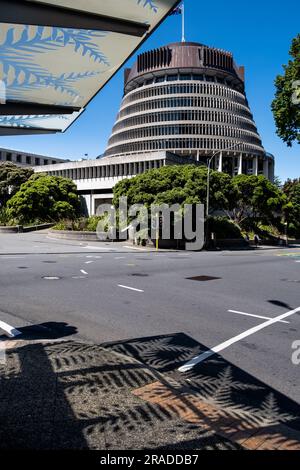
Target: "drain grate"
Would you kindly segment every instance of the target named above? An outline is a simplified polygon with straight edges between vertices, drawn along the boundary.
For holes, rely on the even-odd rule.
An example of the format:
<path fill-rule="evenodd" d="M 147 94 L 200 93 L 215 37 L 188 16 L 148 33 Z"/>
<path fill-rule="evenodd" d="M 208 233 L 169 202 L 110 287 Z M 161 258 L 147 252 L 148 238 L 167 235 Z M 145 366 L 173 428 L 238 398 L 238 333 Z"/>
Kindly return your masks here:
<path fill-rule="evenodd" d="M 198 276 L 187 278 L 185 279 L 194 281 L 205 282 L 215 280 L 219 280 L 223 278 L 217 277 L 202 275 L 203 276 Z"/>

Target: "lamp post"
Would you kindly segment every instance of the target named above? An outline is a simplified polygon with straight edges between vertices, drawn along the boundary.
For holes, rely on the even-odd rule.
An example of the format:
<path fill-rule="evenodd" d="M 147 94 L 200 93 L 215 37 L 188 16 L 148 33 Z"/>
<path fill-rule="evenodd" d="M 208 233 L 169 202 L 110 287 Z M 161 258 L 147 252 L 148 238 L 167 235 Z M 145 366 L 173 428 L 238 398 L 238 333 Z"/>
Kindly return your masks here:
<path fill-rule="evenodd" d="M 206 212 L 207 236 L 207 240 L 206 240 L 208 243 L 208 218 L 209 214 L 210 196 L 210 176 L 211 164 L 213 160 L 219 153 L 228 151 L 234 149 L 239 146 L 243 144 L 237 143 L 232 146 L 224 149 L 223 150 L 219 150 L 212 155 L 208 160 L 208 165 L 207 163 L 208 168 L 207 175 L 207 189 L 206 208 Z"/>

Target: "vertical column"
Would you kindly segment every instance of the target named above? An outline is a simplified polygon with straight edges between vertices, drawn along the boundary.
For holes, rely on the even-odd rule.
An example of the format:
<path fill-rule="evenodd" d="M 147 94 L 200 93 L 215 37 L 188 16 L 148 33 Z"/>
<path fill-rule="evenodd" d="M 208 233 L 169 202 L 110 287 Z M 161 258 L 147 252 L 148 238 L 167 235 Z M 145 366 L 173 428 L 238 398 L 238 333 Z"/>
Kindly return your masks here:
<path fill-rule="evenodd" d="M 243 170 L 243 154 L 241 153 L 238 158 L 238 175 L 241 175 Z"/>
<path fill-rule="evenodd" d="M 270 159 L 270 165 L 269 174 L 269 178 L 271 182 L 274 182 L 275 178 L 275 163 L 273 159 Z"/>
<path fill-rule="evenodd" d="M 263 170 L 265 178 L 269 179 L 269 161 L 267 157 L 265 157 L 263 164 Z"/>
<path fill-rule="evenodd" d="M 218 165 L 218 172 L 222 172 L 223 170 L 223 152 L 221 152 L 219 156 Z"/>
<path fill-rule="evenodd" d="M 253 160 L 253 175 L 258 176 L 258 158 L 256 155 Z"/>

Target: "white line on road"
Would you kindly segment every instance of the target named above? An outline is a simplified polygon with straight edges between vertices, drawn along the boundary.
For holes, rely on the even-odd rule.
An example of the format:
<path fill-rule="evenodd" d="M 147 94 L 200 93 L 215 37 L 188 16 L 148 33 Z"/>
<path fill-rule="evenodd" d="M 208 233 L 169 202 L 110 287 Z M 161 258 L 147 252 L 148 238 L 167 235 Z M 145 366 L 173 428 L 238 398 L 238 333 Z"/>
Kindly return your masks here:
<path fill-rule="evenodd" d="M 96 250 L 108 250 L 115 251 L 115 249 L 106 247 L 90 246 L 86 246 L 83 248 L 87 249 Z"/>
<path fill-rule="evenodd" d="M 115 257 L 115 261 L 116 260 L 126 259 L 126 257 Z"/>
<path fill-rule="evenodd" d="M 232 345 L 258 332 L 295 314 L 300 312 L 300 306 L 298 308 L 276 317 L 246 331 L 220 344 L 200 355 L 194 358 L 183 366 L 178 369 L 181 372 L 186 372 L 192 369 L 196 365 L 204 361 L 210 357 L 222 351 Z"/>
<path fill-rule="evenodd" d="M 143 251 L 149 251 L 146 249 L 132 246 L 123 246 L 123 248 L 134 250 Z"/>
<path fill-rule="evenodd" d="M 142 293 L 145 291 L 143 290 L 142 290 L 126 286 L 122 285 L 118 285 L 118 287 L 134 291 Z"/>
<path fill-rule="evenodd" d="M 0 330 L 2 330 L 7 333 L 10 337 L 15 337 L 21 335 L 22 333 L 18 330 L 4 322 L 0 321 Z"/>
<path fill-rule="evenodd" d="M 262 319 L 267 320 L 271 320 L 272 318 L 264 316 L 257 315 L 244 312 L 232 310 L 228 310 L 228 312 L 233 313 L 234 313 L 246 316 Z M 289 324 L 291 322 L 282 320 L 280 322 Z"/>
<path fill-rule="evenodd" d="M 92 261 L 87 261 L 84 263 L 88 265 L 93 263 L 95 261 L 90 260 Z"/>
<path fill-rule="evenodd" d="M 81 273 L 85 275 L 89 275 L 88 274 L 85 270 L 80 270 Z"/>
<path fill-rule="evenodd" d="M 89 255 L 85 257 L 88 259 L 102 259 L 102 256 L 95 256 Z"/>

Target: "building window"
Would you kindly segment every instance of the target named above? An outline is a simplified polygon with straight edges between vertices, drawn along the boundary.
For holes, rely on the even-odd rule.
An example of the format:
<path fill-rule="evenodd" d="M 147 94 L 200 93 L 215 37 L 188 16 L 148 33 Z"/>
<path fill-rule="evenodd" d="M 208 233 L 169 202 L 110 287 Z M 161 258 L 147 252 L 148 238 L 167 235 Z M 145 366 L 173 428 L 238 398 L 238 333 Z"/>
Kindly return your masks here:
<path fill-rule="evenodd" d="M 26 156 L 26 164 L 30 165 L 31 163 L 31 157 L 30 156 Z"/>
<path fill-rule="evenodd" d="M 17 155 L 16 160 L 17 163 L 21 163 L 22 161 L 22 157 L 19 153 L 19 155 Z"/>
<path fill-rule="evenodd" d="M 35 158 L 35 164 L 36 166 L 40 165 L 40 158 Z"/>
<path fill-rule="evenodd" d="M 6 160 L 8 161 L 12 161 L 12 154 L 11 153 L 7 153 L 6 156 Z"/>

